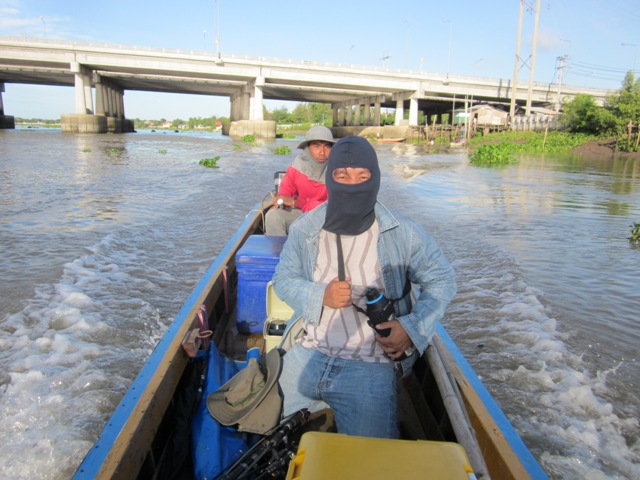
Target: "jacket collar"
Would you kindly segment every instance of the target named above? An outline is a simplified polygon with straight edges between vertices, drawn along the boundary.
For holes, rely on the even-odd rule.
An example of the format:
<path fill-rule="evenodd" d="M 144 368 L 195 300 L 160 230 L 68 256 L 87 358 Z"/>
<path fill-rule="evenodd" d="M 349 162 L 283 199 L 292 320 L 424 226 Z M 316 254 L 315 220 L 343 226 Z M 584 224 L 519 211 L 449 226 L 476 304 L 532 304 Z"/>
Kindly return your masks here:
<path fill-rule="evenodd" d="M 323 226 L 326 214 L 326 208 L 327 206 L 326 201 L 315 209 L 300 217 L 296 220 L 295 225 L 306 237 L 312 237 L 318 235 Z M 378 200 L 375 207 L 375 213 L 381 233 L 396 227 L 400 224 L 392 212 Z"/>

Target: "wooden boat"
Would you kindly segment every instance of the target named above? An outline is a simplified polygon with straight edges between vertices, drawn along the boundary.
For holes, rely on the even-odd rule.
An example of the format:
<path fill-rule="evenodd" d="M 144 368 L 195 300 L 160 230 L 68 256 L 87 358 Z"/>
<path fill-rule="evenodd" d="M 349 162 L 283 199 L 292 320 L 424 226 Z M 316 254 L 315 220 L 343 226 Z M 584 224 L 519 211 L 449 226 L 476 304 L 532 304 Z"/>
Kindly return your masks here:
<path fill-rule="evenodd" d="M 263 234 L 264 211 L 261 205 L 256 205 L 193 290 L 118 406 L 99 437 L 75 473 L 74 479 L 150 479 L 171 478 L 171 471 L 178 470 L 181 478 L 204 478 L 204 474 L 194 472 L 193 450 L 205 448 L 205 456 L 214 457 L 220 469 L 227 467 L 233 460 L 234 449 L 248 448 L 248 440 L 255 441 L 229 427 L 225 427 L 206 438 L 206 445 L 192 445 L 189 452 L 184 448 L 176 454 L 176 445 L 186 447 L 190 442 L 177 435 L 193 429 L 177 420 L 186 395 L 188 405 L 196 405 L 194 386 L 183 388 L 188 377 L 205 377 L 205 371 L 193 369 L 203 353 L 208 360 L 207 383 L 223 382 L 235 373 L 252 347 L 262 348 L 264 341 L 261 334 L 231 334 L 235 321 L 234 310 L 239 289 L 236 254 L 249 238 Z M 547 478 L 544 472 L 442 326 L 438 326 L 437 334 L 425 354 L 418 360 L 408 381 L 403 382 L 399 400 L 402 440 L 385 440 L 406 453 L 405 445 L 418 445 L 405 439 L 429 442 L 455 442 L 463 446 L 474 473 L 468 467 L 464 478 L 525 479 Z M 445 478 L 425 469 L 422 455 L 410 455 L 401 464 L 414 473 L 413 478 Z M 195 335 L 201 330 L 202 305 L 208 313 L 204 319 L 213 333 L 209 350 L 204 350 Z M 374 456 L 370 453 L 360 464 L 356 456 L 350 458 L 350 478 L 360 478 L 352 474 L 372 464 Z M 322 464 L 331 466 L 337 453 L 324 453 Z M 187 420 L 199 422 L 197 412 Z M 245 443 L 244 447 L 227 442 Z M 312 478 L 337 478 L 326 476 L 316 476 Z M 201 428 L 194 422 L 193 430 Z"/>
<path fill-rule="evenodd" d="M 387 143 L 396 143 L 403 142 L 407 139 L 405 138 L 381 138 L 377 139 L 378 142 Z"/>

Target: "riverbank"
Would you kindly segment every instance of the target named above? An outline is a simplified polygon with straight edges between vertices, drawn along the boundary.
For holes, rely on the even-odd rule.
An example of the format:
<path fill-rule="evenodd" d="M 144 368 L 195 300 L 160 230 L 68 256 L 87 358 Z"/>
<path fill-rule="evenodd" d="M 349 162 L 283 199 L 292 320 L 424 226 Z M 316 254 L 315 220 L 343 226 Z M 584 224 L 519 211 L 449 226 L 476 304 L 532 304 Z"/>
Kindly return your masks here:
<path fill-rule="evenodd" d="M 589 141 L 570 150 L 570 153 L 588 158 L 612 158 L 616 157 L 633 158 L 640 158 L 640 152 L 623 152 L 616 149 L 616 142 L 614 138 L 609 138 L 607 139 L 598 139 Z"/>

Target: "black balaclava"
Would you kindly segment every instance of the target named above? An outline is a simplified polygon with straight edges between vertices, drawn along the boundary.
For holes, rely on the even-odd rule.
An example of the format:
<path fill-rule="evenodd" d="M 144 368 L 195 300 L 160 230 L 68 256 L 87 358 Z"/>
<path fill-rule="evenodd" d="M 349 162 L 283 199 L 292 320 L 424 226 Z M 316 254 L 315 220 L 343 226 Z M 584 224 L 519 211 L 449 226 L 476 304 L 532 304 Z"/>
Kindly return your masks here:
<path fill-rule="evenodd" d="M 326 180 L 328 199 L 325 222 L 322 228 L 333 233 L 347 235 L 358 235 L 369 229 L 375 220 L 375 215 L 374 211 L 380 184 L 380 171 L 376 153 L 369 141 L 364 138 L 356 136 L 349 136 L 341 139 L 333 146 L 327 161 Z M 338 183 L 333 178 L 333 171 L 338 168 L 350 168 L 368 168 L 371 174 L 371 178 L 364 182 L 352 185 Z"/>

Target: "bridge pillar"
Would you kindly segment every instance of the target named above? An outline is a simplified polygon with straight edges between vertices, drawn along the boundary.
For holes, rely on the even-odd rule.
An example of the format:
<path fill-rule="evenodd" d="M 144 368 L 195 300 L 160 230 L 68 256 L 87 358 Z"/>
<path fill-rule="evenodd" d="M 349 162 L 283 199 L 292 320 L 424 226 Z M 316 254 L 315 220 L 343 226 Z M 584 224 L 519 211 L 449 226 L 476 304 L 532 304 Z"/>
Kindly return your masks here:
<path fill-rule="evenodd" d="M 346 114 L 346 124 L 349 126 L 353 126 L 353 107 L 351 104 L 347 104 L 349 105 L 346 105 L 347 110 Z"/>
<path fill-rule="evenodd" d="M 241 107 L 240 120 L 246 120 L 250 119 L 251 102 L 250 101 L 250 92 L 243 91 L 241 98 Z"/>
<path fill-rule="evenodd" d="M 338 121 L 339 126 L 345 126 L 345 104 L 341 104 L 339 111 L 339 123 Z"/>
<path fill-rule="evenodd" d="M 374 105 L 374 125 L 376 126 L 380 126 L 381 122 L 381 104 L 378 100 Z"/>
<path fill-rule="evenodd" d="M 360 126 L 361 120 L 360 122 L 361 114 L 361 105 L 358 103 L 356 103 L 355 108 L 356 106 L 355 115 L 355 120 L 354 125 L 356 126 Z"/>
<path fill-rule="evenodd" d="M 234 121 L 239 119 L 239 94 L 236 93 L 231 96 L 230 117 L 230 121 Z"/>
<path fill-rule="evenodd" d="M 71 62 L 70 67 L 71 71 L 74 73 L 75 81 L 75 114 L 93 114 L 93 104 L 91 96 L 91 78 L 87 71 L 87 68 L 76 62 Z M 87 93 L 87 88 L 89 92 Z"/>
<path fill-rule="evenodd" d="M 251 111 L 250 120 L 259 121 L 264 120 L 263 105 L 263 92 L 262 88 L 265 83 L 265 78 L 262 76 L 258 76 L 254 82 L 253 89 L 253 94 L 251 97 L 252 106 Z"/>
<path fill-rule="evenodd" d="M 15 121 L 13 116 L 5 115 L 2 97 L 2 93 L 5 92 L 5 84 L 2 82 L 0 82 L 0 129 L 15 129 Z"/>
<path fill-rule="evenodd" d="M 77 62 L 72 62 L 69 67 L 75 76 L 75 114 L 65 114 L 61 116 L 61 128 L 64 133 L 121 133 L 134 131 L 134 125 L 132 121 L 126 119 L 124 115 L 124 103 L 123 99 L 124 91 L 119 87 L 101 79 L 101 77 Z M 96 108 L 94 113 L 92 82 L 95 84 Z"/>
<path fill-rule="evenodd" d="M 117 103 L 116 95 L 116 91 L 110 86 L 109 86 L 107 92 L 108 90 L 108 116 L 113 117 L 115 117 L 117 113 L 116 108 L 116 101 Z"/>
<path fill-rule="evenodd" d="M 339 126 L 338 119 L 338 113 L 340 108 L 339 104 L 332 104 L 332 126 Z"/>
<path fill-rule="evenodd" d="M 364 120 L 363 125 L 366 126 L 370 126 L 371 124 L 370 119 L 370 115 L 371 111 L 370 108 L 370 104 L 368 101 L 364 102 Z"/>
<path fill-rule="evenodd" d="M 96 109 L 96 115 L 106 115 L 106 103 L 105 94 L 106 96 L 105 89 L 105 85 L 98 79 L 95 85 Z"/>
<path fill-rule="evenodd" d="M 404 119 L 404 100 L 402 99 L 397 99 L 396 102 L 396 108 L 394 125 L 397 126 L 401 125 L 402 120 Z"/>
<path fill-rule="evenodd" d="M 409 125 L 412 126 L 417 126 L 418 124 L 418 100 L 414 98 L 410 98 L 409 121 Z"/>
<path fill-rule="evenodd" d="M 276 134 L 276 121 L 264 120 L 263 107 L 263 95 L 264 77 L 259 76 L 252 84 L 246 86 L 237 94 L 232 97 L 231 118 L 228 134 L 229 136 L 241 138 L 247 135 L 252 135 L 258 138 L 275 138 Z"/>
<path fill-rule="evenodd" d="M 74 73 L 75 83 L 75 114 L 61 114 L 61 129 L 63 133 L 103 133 L 107 132 L 107 121 L 104 116 L 94 115 L 92 93 L 91 78 L 92 72 L 78 62 L 70 62 L 70 70 Z"/>

